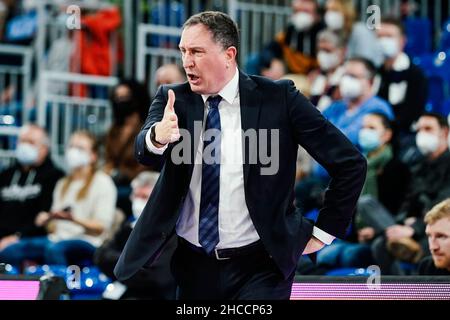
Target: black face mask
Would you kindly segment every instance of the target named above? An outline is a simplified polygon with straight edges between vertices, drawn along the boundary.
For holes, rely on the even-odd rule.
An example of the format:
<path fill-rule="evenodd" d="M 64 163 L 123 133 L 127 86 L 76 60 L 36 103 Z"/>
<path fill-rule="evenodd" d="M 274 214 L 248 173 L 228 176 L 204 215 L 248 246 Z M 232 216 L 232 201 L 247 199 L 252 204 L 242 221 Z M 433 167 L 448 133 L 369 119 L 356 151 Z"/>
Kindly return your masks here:
<path fill-rule="evenodd" d="M 136 108 L 134 104 L 131 100 L 127 100 L 125 101 L 115 102 L 114 101 L 112 106 L 113 110 L 114 123 L 118 125 L 123 125 L 125 121 L 125 119 L 135 112 L 136 112 Z"/>

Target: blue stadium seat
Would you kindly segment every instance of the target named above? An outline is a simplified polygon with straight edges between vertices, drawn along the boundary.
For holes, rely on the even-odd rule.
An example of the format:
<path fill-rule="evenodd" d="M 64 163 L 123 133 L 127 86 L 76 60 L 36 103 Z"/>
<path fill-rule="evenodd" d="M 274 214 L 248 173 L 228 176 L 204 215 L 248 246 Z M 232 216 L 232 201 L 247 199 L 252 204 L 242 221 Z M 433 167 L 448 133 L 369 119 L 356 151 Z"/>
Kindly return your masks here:
<path fill-rule="evenodd" d="M 449 51 L 450 49 L 450 20 L 447 20 L 444 24 L 442 31 L 440 43 L 439 48 L 442 51 Z"/>
<path fill-rule="evenodd" d="M 420 67 L 428 78 L 429 85 L 428 99 L 425 111 L 441 113 L 445 115 L 444 106 L 444 102 L 450 98 L 449 94 L 450 82 L 450 51 L 441 51 L 430 54 L 427 54 L 413 58 L 413 63 Z"/>
<path fill-rule="evenodd" d="M 79 286 L 73 288 L 69 287 L 71 299 L 75 300 L 80 299 L 100 299 L 107 286 L 113 281 L 102 273 L 100 271 L 97 267 L 93 266 L 91 267 L 85 267 L 80 270 L 79 279 Z M 72 276 L 74 275 L 73 270 L 68 268 L 67 266 L 59 265 L 38 265 L 36 266 L 31 266 L 26 268 L 24 273 L 27 275 L 41 276 L 50 274 L 64 278 L 67 283 L 75 278 Z"/>
<path fill-rule="evenodd" d="M 9 264 L 1 264 L 0 267 L 0 274 L 13 275 L 17 275 L 19 274 L 19 270 L 15 267 Z"/>
<path fill-rule="evenodd" d="M 446 92 L 448 87 L 447 83 L 441 77 L 433 76 L 428 78 L 429 87 L 428 90 L 428 99 L 426 107 L 426 111 L 430 112 L 434 112 L 441 113 L 441 108 L 442 110 L 443 103 L 447 96 Z"/>
<path fill-rule="evenodd" d="M 372 271 L 371 273 L 368 269 L 362 268 L 338 268 L 340 269 L 335 269 L 330 271 L 325 274 L 328 276 L 368 276 L 372 275 Z"/>
<path fill-rule="evenodd" d="M 425 18 L 409 18 L 404 20 L 405 27 L 407 36 L 407 44 L 405 50 L 406 53 L 413 58 L 431 52 L 432 48 L 432 29 L 430 20 Z"/>
<path fill-rule="evenodd" d="M 160 2 L 151 9 L 151 23 L 153 24 L 176 27 L 181 27 L 184 22 L 186 15 L 184 4 L 173 1 L 168 0 Z M 179 41 L 179 37 L 162 36 L 152 35 L 151 38 L 151 46 L 167 48 L 176 48 Z"/>
<path fill-rule="evenodd" d="M 450 115 L 450 100 L 448 99 L 445 101 L 444 102 L 441 107 L 440 113 L 445 116 L 446 116 Z"/>

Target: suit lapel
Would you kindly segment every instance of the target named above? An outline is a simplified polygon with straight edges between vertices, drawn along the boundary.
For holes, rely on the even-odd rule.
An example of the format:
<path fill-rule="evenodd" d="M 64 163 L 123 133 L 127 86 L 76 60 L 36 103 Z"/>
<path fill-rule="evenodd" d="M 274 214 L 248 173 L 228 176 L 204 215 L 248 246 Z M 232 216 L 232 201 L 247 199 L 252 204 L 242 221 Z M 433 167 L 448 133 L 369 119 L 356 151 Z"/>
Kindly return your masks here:
<path fill-rule="evenodd" d="M 243 132 L 245 132 L 250 129 L 254 130 L 258 130 L 259 117 L 261 104 L 261 94 L 258 90 L 256 84 L 249 76 L 242 72 L 240 72 L 239 83 L 240 104 L 241 116 L 241 124 Z M 249 158 L 250 160 L 250 154 L 257 151 L 257 146 L 249 146 L 245 142 L 242 136 L 243 158 L 244 184 L 246 187 L 250 168 Z"/>

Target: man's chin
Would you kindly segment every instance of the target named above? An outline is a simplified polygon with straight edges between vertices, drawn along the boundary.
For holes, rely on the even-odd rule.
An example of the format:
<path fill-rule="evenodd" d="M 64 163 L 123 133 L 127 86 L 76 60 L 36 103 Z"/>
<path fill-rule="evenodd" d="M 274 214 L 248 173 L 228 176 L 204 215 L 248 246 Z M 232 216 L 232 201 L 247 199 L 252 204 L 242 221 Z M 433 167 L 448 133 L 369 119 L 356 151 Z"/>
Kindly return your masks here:
<path fill-rule="evenodd" d="M 191 91 L 198 94 L 204 94 L 204 90 L 202 90 L 202 87 L 197 85 L 195 85 L 191 83 L 189 83 L 190 85 Z"/>
<path fill-rule="evenodd" d="M 449 268 L 450 264 L 450 262 L 445 259 L 441 257 L 437 257 L 433 256 L 433 261 L 436 268 L 441 269 L 445 269 Z"/>

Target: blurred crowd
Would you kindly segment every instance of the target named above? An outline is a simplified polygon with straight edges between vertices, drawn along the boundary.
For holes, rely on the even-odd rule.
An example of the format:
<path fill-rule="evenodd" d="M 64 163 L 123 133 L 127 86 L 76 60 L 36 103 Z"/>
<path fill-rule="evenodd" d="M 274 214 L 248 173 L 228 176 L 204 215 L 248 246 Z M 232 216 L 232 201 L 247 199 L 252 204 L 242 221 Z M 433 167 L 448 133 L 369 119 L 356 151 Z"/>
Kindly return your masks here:
<path fill-rule="evenodd" d="M 450 146 L 448 114 L 427 109 L 429 85 L 425 72 L 415 65 L 405 51 L 407 39 L 403 20 L 384 16 L 378 29 L 372 30 L 358 20 L 352 0 L 293 0 L 291 21 L 263 50 L 249 56 L 242 68 L 250 73 L 275 79 L 290 78 L 330 122 L 339 128 L 368 159 L 367 179 L 346 239 L 337 240 L 319 252 L 315 263 L 306 256 L 299 261 L 298 274 L 328 274 L 334 270 L 348 268 L 366 268 L 371 265 L 379 265 L 382 273 L 390 275 L 419 274 L 450 274 Z M 138 164 L 134 157 L 134 140 L 145 120 L 152 99 L 147 86 L 132 79 L 122 79 L 109 95 L 113 116 L 112 124 L 105 137 L 96 137 L 90 132 L 81 130 L 72 133 L 65 150 L 65 171 L 59 168 L 51 161 L 50 138 L 45 129 L 32 123 L 21 126 L 15 153 L 16 163 L 0 173 L 0 262 L 11 264 L 22 270 L 31 265 L 43 264 L 66 265 L 97 265 L 105 274 L 114 279 L 112 271 L 124 245 L 147 201 L 158 178 L 160 167 L 150 168 Z M 295 192 L 295 203 L 306 217 L 315 219 L 328 186 L 329 174 L 303 150 L 299 150 L 298 171 Z M 159 261 L 131 279 L 124 297 L 174 298 L 175 288 L 170 272 L 170 255 L 176 245 L 172 240 Z M 160 85 L 185 82 L 184 70 L 173 63 L 160 67 L 151 80 Z M 7 42 L 9 21 L 15 16 L 15 1 L 0 1 L 0 41 Z M 33 2 L 24 1 L 24 9 Z"/>

